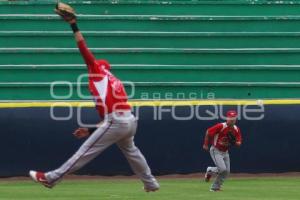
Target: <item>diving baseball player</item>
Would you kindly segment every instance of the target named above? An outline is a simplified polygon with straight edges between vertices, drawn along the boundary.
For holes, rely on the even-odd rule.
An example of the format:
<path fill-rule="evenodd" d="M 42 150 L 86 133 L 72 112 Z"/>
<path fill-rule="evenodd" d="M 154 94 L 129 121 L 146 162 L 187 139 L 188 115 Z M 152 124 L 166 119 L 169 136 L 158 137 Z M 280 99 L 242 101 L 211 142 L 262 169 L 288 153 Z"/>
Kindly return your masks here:
<path fill-rule="evenodd" d="M 69 23 L 74 33 L 75 39 L 86 64 L 88 69 L 89 89 L 96 103 L 96 108 L 99 114 L 104 120 L 98 128 L 78 128 L 74 134 L 77 138 L 89 137 L 74 155 L 59 168 L 45 173 L 30 170 L 29 174 L 33 180 L 49 188 L 53 187 L 67 174 L 72 173 L 81 168 L 100 154 L 107 148 L 113 144 L 116 143 L 127 159 L 132 169 L 139 177 L 142 181 L 146 192 L 156 191 L 160 187 L 157 181 L 151 173 L 151 171 L 144 157 L 138 148 L 134 145 L 134 137 L 136 133 L 137 125 L 137 120 L 131 112 L 131 108 L 127 101 L 127 96 L 122 82 L 115 77 L 110 71 L 110 64 L 104 60 L 96 60 L 94 56 L 87 47 L 83 36 L 79 30 L 76 23 L 76 18 L 74 10 L 68 4 L 59 3 L 56 8 L 56 13 Z"/>
<path fill-rule="evenodd" d="M 230 159 L 228 150 L 232 146 L 241 146 L 242 142 L 242 138 L 240 130 L 236 125 L 237 115 L 237 111 L 231 110 L 226 113 L 227 121 L 223 123 L 219 123 L 214 126 L 209 128 L 206 133 L 204 142 L 203 149 L 207 151 L 209 150 L 209 145 L 211 145 L 210 150 L 210 154 L 213 161 L 216 167 L 208 167 L 205 176 L 205 180 L 207 183 L 211 179 L 212 175 L 216 174 L 217 176 L 214 182 L 211 187 L 210 191 L 221 191 L 221 187 L 224 181 L 230 172 Z"/>

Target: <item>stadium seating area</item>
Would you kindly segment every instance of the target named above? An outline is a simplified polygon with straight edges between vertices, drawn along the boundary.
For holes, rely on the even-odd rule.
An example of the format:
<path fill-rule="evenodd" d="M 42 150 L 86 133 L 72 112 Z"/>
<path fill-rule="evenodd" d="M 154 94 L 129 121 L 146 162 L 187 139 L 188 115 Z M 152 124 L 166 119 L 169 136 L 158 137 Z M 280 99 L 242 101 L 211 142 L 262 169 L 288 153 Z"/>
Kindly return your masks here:
<path fill-rule="evenodd" d="M 112 65 L 113 71 L 121 80 L 135 82 L 135 92 L 131 99 L 146 99 L 165 98 L 185 99 L 189 98 L 206 99 L 211 95 L 218 99 L 230 98 L 239 99 L 299 98 L 300 80 L 300 4 L 295 3 L 259 0 L 255 1 L 191 1 L 155 1 L 130 0 L 92 1 L 74 1 L 70 4 L 77 10 L 79 26 L 86 38 L 88 45 L 98 58 L 106 58 Z M 25 1 L 0 1 L 0 100 L 54 100 L 50 95 L 51 81 L 69 81 L 57 83 L 53 89 L 57 95 L 68 95 L 70 88 L 83 87 L 83 91 L 87 92 L 85 80 L 80 83 L 77 82 L 78 76 L 86 72 L 83 61 L 78 51 L 69 27 L 53 13 L 56 0 L 48 0 L 40 1 L 29 0 Z M 69 97 L 72 101 L 80 99 L 74 91 Z"/>

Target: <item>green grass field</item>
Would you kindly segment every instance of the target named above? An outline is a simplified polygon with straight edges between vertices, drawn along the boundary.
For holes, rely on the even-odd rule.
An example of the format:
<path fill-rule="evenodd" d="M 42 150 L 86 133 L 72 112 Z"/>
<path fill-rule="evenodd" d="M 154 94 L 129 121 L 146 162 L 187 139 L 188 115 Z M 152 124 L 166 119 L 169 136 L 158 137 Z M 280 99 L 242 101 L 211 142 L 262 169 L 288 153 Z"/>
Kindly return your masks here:
<path fill-rule="evenodd" d="M 236 178 L 227 180 L 222 192 L 208 192 L 210 183 L 205 183 L 197 179 L 160 179 L 161 191 L 154 193 L 146 193 L 142 191 L 142 185 L 138 180 L 132 179 L 81 180 L 66 180 L 60 184 L 55 189 L 50 190 L 30 181 L 0 181 L 0 200 L 18 200 L 22 199 L 35 200 L 48 200 L 52 199 L 59 200 L 78 200 L 112 200 L 116 199 L 125 200 L 171 200 L 192 200 L 196 199 L 207 200 L 274 200 L 300 200 L 300 176 L 293 178 Z"/>

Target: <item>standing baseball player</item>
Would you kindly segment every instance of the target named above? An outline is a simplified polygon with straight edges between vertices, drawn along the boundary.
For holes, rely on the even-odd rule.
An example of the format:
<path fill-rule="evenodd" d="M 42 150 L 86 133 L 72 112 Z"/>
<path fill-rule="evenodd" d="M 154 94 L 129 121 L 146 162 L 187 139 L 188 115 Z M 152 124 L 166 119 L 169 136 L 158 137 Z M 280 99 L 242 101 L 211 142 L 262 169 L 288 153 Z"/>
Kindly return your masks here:
<path fill-rule="evenodd" d="M 131 112 L 131 108 L 127 101 L 127 96 L 122 82 L 115 77 L 110 71 L 110 64 L 104 60 L 96 60 L 94 56 L 87 47 L 84 39 L 76 24 L 76 18 L 74 10 L 68 4 L 59 3 L 56 8 L 56 13 L 60 15 L 63 19 L 69 23 L 73 31 L 79 49 L 87 66 L 89 77 L 89 89 L 95 100 L 96 104 L 96 108 L 100 116 L 104 119 L 99 127 L 95 128 L 78 128 L 74 134 L 77 138 L 89 137 L 73 156 L 59 168 L 46 173 L 34 171 L 30 171 L 29 174 L 33 180 L 49 188 L 51 188 L 63 178 L 67 174 L 72 173 L 81 168 L 101 153 L 115 142 L 127 159 L 133 171 L 137 174 L 144 184 L 144 191 L 149 192 L 159 190 L 159 184 L 152 174 L 150 169 L 144 157 L 138 148 L 134 145 L 134 137 L 137 127 L 137 120 Z"/>
<path fill-rule="evenodd" d="M 216 167 L 208 167 L 205 176 L 205 180 L 207 183 L 211 179 L 212 175 L 216 174 L 217 176 L 214 182 L 211 187 L 210 191 L 221 191 L 221 187 L 224 181 L 230 172 L 230 157 L 228 151 L 231 146 L 241 146 L 242 142 L 242 138 L 240 130 L 236 125 L 237 115 L 237 111 L 231 110 L 226 113 L 227 121 L 223 123 L 219 123 L 209 128 L 206 133 L 204 142 L 203 149 L 207 151 L 209 150 L 209 145 L 211 145 L 210 150 L 210 154 L 213 161 Z"/>

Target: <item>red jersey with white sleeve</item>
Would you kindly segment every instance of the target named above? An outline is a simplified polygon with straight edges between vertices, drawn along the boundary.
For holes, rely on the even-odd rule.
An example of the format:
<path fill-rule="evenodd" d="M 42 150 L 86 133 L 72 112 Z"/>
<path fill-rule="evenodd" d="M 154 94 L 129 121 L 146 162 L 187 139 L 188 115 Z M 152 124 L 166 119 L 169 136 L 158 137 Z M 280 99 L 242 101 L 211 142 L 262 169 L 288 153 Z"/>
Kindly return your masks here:
<path fill-rule="evenodd" d="M 213 138 L 213 140 L 210 140 L 211 144 L 219 150 L 224 152 L 228 151 L 229 147 L 229 140 L 228 135 L 230 131 L 236 138 L 236 142 L 242 142 L 242 138 L 240 129 L 235 125 L 233 126 L 228 126 L 226 122 L 224 123 L 219 123 L 212 127 L 208 129 L 208 134 L 210 138 Z"/>
<path fill-rule="evenodd" d="M 105 60 L 96 60 L 94 56 L 87 47 L 85 41 L 83 40 L 77 43 L 79 49 L 81 53 L 88 68 L 89 89 L 95 100 L 96 104 L 96 108 L 101 117 L 103 117 L 107 114 L 117 111 L 122 111 L 131 110 L 131 108 L 127 101 L 128 101 L 128 98 L 122 82 L 113 75 L 110 71 L 110 64 Z"/>

